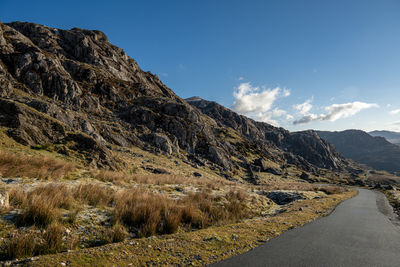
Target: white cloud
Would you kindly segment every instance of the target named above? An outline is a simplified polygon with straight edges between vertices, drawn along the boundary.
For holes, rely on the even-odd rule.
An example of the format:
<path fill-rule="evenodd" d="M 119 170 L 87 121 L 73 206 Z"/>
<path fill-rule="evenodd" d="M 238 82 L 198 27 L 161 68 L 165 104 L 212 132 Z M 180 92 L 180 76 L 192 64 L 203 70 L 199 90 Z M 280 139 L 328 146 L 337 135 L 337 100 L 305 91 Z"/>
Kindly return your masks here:
<path fill-rule="evenodd" d="M 325 108 L 325 109 L 328 113 L 325 115 L 321 115 L 321 119 L 324 120 L 335 121 L 341 118 L 346 118 L 354 115 L 360 112 L 361 110 L 370 108 L 374 107 L 378 107 L 378 105 L 373 103 L 368 103 L 360 102 L 356 101 L 356 102 L 341 104 L 334 104 Z"/>
<path fill-rule="evenodd" d="M 294 121 L 293 123 L 294 125 L 299 124 L 304 124 L 309 123 L 313 121 L 318 119 L 320 117 L 314 114 L 307 114 L 309 115 L 305 115 L 299 119 Z"/>
<path fill-rule="evenodd" d="M 391 115 L 395 115 L 400 113 L 400 109 L 395 109 L 397 110 L 393 110 L 389 112 Z"/>
<path fill-rule="evenodd" d="M 238 80 L 241 81 L 245 79 L 244 77 L 239 77 Z"/>
<path fill-rule="evenodd" d="M 272 118 L 272 113 L 270 112 L 266 112 L 268 113 L 260 113 L 253 116 L 251 117 L 257 121 L 265 122 L 274 126 L 279 126 L 279 125 L 278 121 Z"/>
<path fill-rule="evenodd" d="M 281 97 L 288 97 L 290 94 L 290 90 L 282 89 L 278 87 L 271 89 L 263 87 L 254 87 L 248 82 L 246 83 L 241 83 L 235 90 L 233 94 L 235 100 L 231 108 L 231 109 L 240 114 L 245 115 L 256 120 L 269 123 L 274 125 L 278 125 L 277 121 L 272 118 L 275 117 L 280 117 L 285 115 L 288 113 L 286 111 L 276 108 L 272 110 L 273 105 L 276 100 Z"/>
<path fill-rule="evenodd" d="M 293 122 L 293 124 L 305 124 L 314 121 L 318 120 L 335 121 L 339 119 L 344 118 L 350 117 L 358 113 L 362 110 L 374 107 L 380 107 L 374 103 L 367 103 L 355 101 L 350 103 L 340 104 L 333 104 L 324 108 L 327 113 L 318 115 L 312 114 L 306 114 L 301 118 Z"/>
<path fill-rule="evenodd" d="M 391 122 L 386 124 L 385 127 L 386 125 L 385 129 L 392 131 L 400 132 L 400 121 L 394 121 L 396 122 Z"/>
<path fill-rule="evenodd" d="M 294 119 L 294 117 L 292 115 L 288 114 L 286 116 L 286 120 L 290 121 Z"/>
<path fill-rule="evenodd" d="M 283 97 L 287 97 L 290 96 L 291 93 L 290 90 L 284 88 L 283 91 Z"/>
<path fill-rule="evenodd" d="M 312 108 L 311 101 L 312 103 L 313 99 L 312 97 L 311 99 L 309 99 L 303 103 L 301 104 L 294 105 L 293 108 L 297 111 L 302 115 L 305 115 L 309 113 L 309 112 Z"/>

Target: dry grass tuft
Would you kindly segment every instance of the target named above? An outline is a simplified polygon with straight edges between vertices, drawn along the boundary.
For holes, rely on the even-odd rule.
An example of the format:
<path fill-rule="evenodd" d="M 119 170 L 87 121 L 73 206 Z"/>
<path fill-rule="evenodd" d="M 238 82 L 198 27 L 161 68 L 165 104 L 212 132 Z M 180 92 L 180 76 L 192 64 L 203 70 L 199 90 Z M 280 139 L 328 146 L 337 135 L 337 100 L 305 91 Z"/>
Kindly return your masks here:
<path fill-rule="evenodd" d="M 124 241 L 128 235 L 128 233 L 124 226 L 118 223 L 114 225 L 113 226 L 113 227 L 108 229 L 103 239 L 105 239 L 107 243 L 115 243 Z"/>
<path fill-rule="evenodd" d="M 221 196 L 214 196 L 207 190 L 203 190 L 203 191 L 190 195 L 183 200 L 184 205 L 191 208 L 185 208 L 183 217 L 186 223 L 195 228 L 203 228 L 215 224 L 233 222 L 241 219 L 250 217 L 252 215 L 244 203 L 248 195 L 243 191 L 238 191 L 232 190 L 225 195 L 226 202 L 221 204 Z"/>
<path fill-rule="evenodd" d="M 11 235 L 6 242 L 4 250 L 1 254 L 3 259 L 11 259 L 27 257 L 52 253 L 57 253 L 65 250 L 66 249 L 72 249 L 76 247 L 78 239 L 74 238 L 65 239 L 65 230 L 63 226 L 57 223 L 52 223 L 46 227 L 44 231 L 39 232 L 34 228 L 27 231 L 19 231 Z"/>
<path fill-rule="evenodd" d="M 6 243 L 5 251 L 3 256 L 7 259 L 12 259 L 32 256 L 35 254 L 37 247 L 37 238 L 36 234 L 32 233 L 16 233 L 11 236 Z"/>
<path fill-rule="evenodd" d="M 57 208 L 61 208 L 69 210 L 74 206 L 74 198 L 72 194 L 72 191 L 70 187 L 64 184 L 58 183 L 48 183 L 50 184 L 43 185 L 36 188 L 28 194 L 28 198 L 35 196 L 40 196 L 44 198 L 49 202 L 50 202 L 53 207 Z"/>
<path fill-rule="evenodd" d="M 26 226 L 35 225 L 42 228 L 47 226 L 54 222 L 58 218 L 60 208 L 67 209 L 73 208 L 75 201 L 74 201 L 71 189 L 66 185 L 54 183 L 50 183 L 50 184 L 39 186 L 31 191 L 27 192 L 23 191 L 22 189 L 14 188 L 10 190 L 10 203 L 16 207 L 24 209 L 23 213 L 21 215 L 17 220 L 17 226 Z"/>
<path fill-rule="evenodd" d="M 18 187 L 14 187 L 9 190 L 8 190 L 10 205 L 16 207 L 23 207 L 27 202 L 28 201 L 27 194 L 22 188 Z"/>
<path fill-rule="evenodd" d="M 9 177 L 24 176 L 32 178 L 51 179 L 59 179 L 65 177 L 69 173 L 75 169 L 74 164 L 66 162 L 62 160 L 41 156 L 29 156 L 20 154 L 16 154 L 8 152 L 0 151 L 0 174 L 4 177 Z"/>
<path fill-rule="evenodd" d="M 64 227 L 62 225 L 55 223 L 49 225 L 43 235 L 43 238 L 45 242 L 46 246 L 42 247 L 44 251 L 40 254 L 49 253 L 55 253 L 60 251 L 64 248 L 63 239 L 63 238 L 65 231 Z"/>
<path fill-rule="evenodd" d="M 115 205 L 113 217 L 115 222 L 121 222 L 129 227 L 134 227 L 138 229 L 139 236 L 148 236 L 153 235 L 158 232 L 160 226 L 164 224 L 162 220 L 161 214 L 167 202 L 172 201 L 167 198 L 138 191 L 139 190 L 121 190 L 115 194 Z"/>
<path fill-rule="evenodd" d="M 94 178 L 104 182 L 111 182 L 115 184 L 121 184 L 128 181 L 129 179 L 129 175 L 124 174 L 126 173 L 112 171 L 104 170 L 99 170 L 101 171 L 93 172 L 92 173 L 92 174 Z"/>
<path fill-rule="evenodd" d="M 317 190 L 317 191 L 321 191 L 329 195 L 336 194 L 341 194 L 345 192 L 346 190 L 345 188 L 336 186 L 319 186 Z"/>
<path fill-rule="evenodd" d="M 93 206 L 101 206 L 108 205 L 112 202 L 114 194 L 114 190 L 105 186 L 100 185 L 95 183 L 87 183 L 83 184 L 79 184 L 74 190 L 74 197 L 84 203 L 86 203 Z"/>
<path fill-rule="evenodd" d="M 159 185 L 181 184 L 192 185 L 196 185 L 212 189 L 216 189 L 223 186 L 230 185 L 234 185 L 234 183 L 221 178 L 222 179 L 203 177 L 201 179 L 192 177 L 186 177 L 178 175 L 166 174 L 128 174 L 121 172 L 112 171 L 104 170 L 95 170 L 91 171 L 91 175 L 96 179 L 105 182 L 110 182 L 119 185 L 129 183 Z"/>
<path fill-rule="evenodd" d="M 121 190 L 115 194 L 115 205 L 113 213 L 114 222 L 120 222 L 128 227 L 138 229 L 139 236 L 150 236 L 156 234 L 168 234 L 176 232 L 181 224 L 189 226 L 191 228 L 203 228 L 221 222 L 232 222 L 250 216 L 250 213 L 244 203 L 247 196 L 243 191 L 231 191 L 225 197 L 225 204 L 221 203 L 221 197 L 215 197 L 208 191 L 204 191 L 190 195 L 183 199 L 175 201 L 162 196 L 138 191 L 139 190 Z"/>
<path fill-rule="evenodd" d="M 30 198 L 29 202 L 26 208 L 21 215 L 17 220 L 17 226 L 26 226 L 35 225 L 39 227 L 44 227 L 54 222 L 58 215 L 58 213 L 53 204 L 53 202 L 49 201 L 47 197 L 37 195 Z"/>

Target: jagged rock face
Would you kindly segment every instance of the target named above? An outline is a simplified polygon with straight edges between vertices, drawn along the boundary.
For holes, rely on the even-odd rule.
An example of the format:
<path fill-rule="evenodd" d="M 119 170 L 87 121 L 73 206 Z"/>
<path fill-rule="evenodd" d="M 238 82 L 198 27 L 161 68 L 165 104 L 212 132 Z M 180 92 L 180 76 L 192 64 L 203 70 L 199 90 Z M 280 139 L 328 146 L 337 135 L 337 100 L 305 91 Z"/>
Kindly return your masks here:
<path fill-rule="evenodd" d="M 188 103 L 198 108 L 205 114 L 213 118 L 217 122 L 219 126 L 224 127 L 229 127 L 239 132 L 248 138 L 254 141 L 258 141 L 264 143 L 272 142 L 278 143 L 285 137 L 283 136 L 289 133 L 289 132 L 281 128 L 277 128 L 271 125 L 264 123 L 257 122 L 246 117 L 238 114 L 222 106 L 215 102 L 202 99 L 197 97 L 185 99 Z"/>
<path fill-rule="evenodd" d="M 2 54 L 1 59 L 10 73 L 17 81 L 23 83 L 34 95 L 44 95 L 56 100 L 60 100 L 65 103 L 71 103 L 78 107 L 84 106 L 90 108 L 97 97 L 91 96 L 92 93 L 100 97 L 99 101 L 106 101 L 111 105 L 120 105 L 127 106 L 130 99 L 140 96 L 162 96 L 176 99 L 177 97 L 171 90 L 161 83 L 157 76 L 141 71 L 136 62 L 127 56 L 123 50 L 109 43 L 107 38 L 103 32 L 77 29 L 67 30 L 54 29 L 31 23 L 15 22 L 1 26 L 2 39 Z M 84 85 L 88 82 L 90 86 Z"/>
<path fill-rule="evenodd" d="M 320 168 L 335 169 L 342 169 L 346 164 L 345 159 L 336 151 L 334 147 L 319 137 L 317 133 L 313 131 L 297 132 L 292 133 L 282 128 L 278 128 L 268 124 L 252 120 L 244 116 L 238 114 L 220 105 L 215 102 L 204 100 L 198 97 L 185 99 L 190 104 L 200 109 L 206 114 L 214 119 L 220 126 L 229 127 L 241 133 L 250 140 L 262 145 L 279 148 L 286 152 L 285 157 L 288 163 L 298 165 L 309 171 L 313 169 L 310 163 Z"/>
<path fill-rule="evenodd" d="M 117 146 L 125 147 L 136 146 L 155 152 L 160 152 L 184 157 L 198 164 L 218 164 L 217 171 L 230 171 L 241 164 L 248 165 L 244 162 L 234 162 L 231 158 L 244 159 L 249 150 L 261 158 L 268 158 L 282 164 L 291 163 L 309 171 L 315 166 L 333 169 L 340 168 L 343 160 L 315 134 L 309 133 L 300 135 L 263 123 L 257 122 L 235 113 L 215 103 L 198 99 L 191 99 L 186 102 L 177 96 L 154 75 L 149 72 L 142 71 L 134 60 L 127 56 L 123 50 L 111 44 L 104 33 L 94 30 L 84 30 L 75 28 L 68 30 L 55 29 L 32 23 L 14 22 L 0 25 L 0 126 L 7 128 L 7 134 L 22 144 L 30 146 L 46 144 L 69 144 L 70 148 L 86 155 L 89 164 L 99 167 L 119 168 L 112 151 Z M 229 128 L 233 129 L 237 136 L 244 137 L 241 143 L 230 141 L 219 134 Z"/>
<path fill-rule="evenodd" d="M 17 141 L 25 145 L 52 143 L 61 138 L 64 137 L 68 128 L 62 124 L 55 120 L 52 120 L 51 117 L 47 117 L 23 104 L 12 101 L 13 100 L 0 99 L 0 125 L 10 128 L 7 133 Z"/>
<path fill-rule="evenodd" d="M 285 146 L 293 153 L 301 156 L 306 160 L 321 168 L 334 169 L 339 169 L 345 165 L 346 165 L 346 162 L 342 156 L 336 150 L 333 146 L 324 140 L 314 131 L 305 131 L 303 132 L 295 132 L 289 135 L 286 139 Z"/>
<path fill-rule="evenodd" d="M 147 143 L 167 153 L 179 153 L 180 149 L 191 154 L 198 154 L 211 160 L 220 161 L 209 154 L 209 147 L 218 145 L 219 141 L 214 137 L 213 128 L 215 122 L 179 98 L 154 75 L 149 72 L 142 71 L 134 60 L 128 57 L 123 50 L 109 43 L 106 36 L 103 32 L 78 29 L 66 30 L 55 29 L 32 23 L 15 22 L 7 24 L 0 24 L 0 96 L 13 100 L 1 109 L 2 125 L 10 128 L 9 135 L 25 145 L 62 142 L 66 135 L 66 129 L 83 133 L 94 139 L 103 150 L 107 151 L 110 144 L 121 146 L 143 146 Z M 57 126 L 51 125 L 49 118 L 53 118 Z M 56 130 L 46 132 L 48 127 Z M 149 138 L 152 133 L 157 134 Z M 104 157 L 103 161 L 110 157 Z"/>

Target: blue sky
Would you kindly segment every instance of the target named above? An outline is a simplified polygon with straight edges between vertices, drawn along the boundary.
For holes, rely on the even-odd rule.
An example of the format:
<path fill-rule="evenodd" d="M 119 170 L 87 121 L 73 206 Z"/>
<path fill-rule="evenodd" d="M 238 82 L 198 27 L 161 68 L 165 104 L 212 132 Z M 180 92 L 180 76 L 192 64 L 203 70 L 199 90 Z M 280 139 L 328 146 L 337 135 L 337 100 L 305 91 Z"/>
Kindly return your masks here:
<path fill-rule="evenodd" d="M 173 90 L 183 98 L 196 95 L 209 100 L 214 100 L 241 113 L 259 120 L 267 121 L 292 130 L 314 129 L 329 130 L 341 130 L 352 128 L 367 130 L 381 129 L 400 130 L 400 1 L 394 0 L 299 1 L 295 0 L 259 1 L 216 0 L 212 1 L 116 1 L 22 1 L 0 0 L 0 18 L 1 22 L 29 21 L 57 28 L 69 29 L 75 27 L 100 30 L 105 32 L 111 42 L 125 50 L 129 56 L 137 60 L 142 69 L 155 73 Z"/>

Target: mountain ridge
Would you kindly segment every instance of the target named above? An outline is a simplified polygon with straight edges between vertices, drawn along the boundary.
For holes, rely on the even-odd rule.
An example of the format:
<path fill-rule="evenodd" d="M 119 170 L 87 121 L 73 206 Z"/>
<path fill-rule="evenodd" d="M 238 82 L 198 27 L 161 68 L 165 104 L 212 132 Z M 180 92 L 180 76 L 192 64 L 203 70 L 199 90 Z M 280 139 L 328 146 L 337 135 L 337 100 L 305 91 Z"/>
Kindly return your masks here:
<path fill-rule="evenodd" d="M 354 160 L 360 163 L 368 165 L 373 168 L 379 170 L 385 170 L 391 172 L 400 172 L 400 147 L 397 146 L 387 141 L 384 137 L 376 136 L 372 136 L 361 130 L 347 130 L 343 131 L 338 131 L 334 132 L 324 131 L 316 131 L 321 137 L 334 145 L 340 153 L 341 153 L 346 157 Z"/>
<path fill-rule="evenodd" d="M 376 131 L 367 132 L 371 135 L 374 136 L 378 136 L 386 138 L 388 141 L 392 143 L 400 146 L 400 133 L 398 132 L 383 130 L 374 130 Z"/>
<path fill-rule="evenodd" d="M 269 160 L 282 166 L 292 164 L 305 171 L 314 172 L 319 168 L 337 171 L 347 170 L 348 162 L 334 148 L 324 141 L 314 132 L 291 133 L 287 130 L 251 120 L 215 103 L 213 107 L 208 104 L 204 107 L 193 104 L 204 101 L 197 98 L 184 100 L 178 96 L 155 75 L 141 70 L 136 61 L 127 56 L 123 50 L 108 42 L 107 36 L 103 32 L 74 28 L 70 30 L 55 29 L 33 23 L 13 22 L 0 25 L 0 124 L 10 137 L 22 144 L 31 147 L 54 144 L 58 152 L 64 154 L 78 153 L 83 161 L 95 167 L 116 169 L 125 168 L 126 163 L 116 155 L 121 148 L 134 146 L 155 153 L 161 153 L 183 158 L 195 164 L 207 164 L 228 177 L 234 174 L 234 169 L 256 169 L 253 162 L 254 157 Z M 219 111 L 214 114 L 208 112 L 207 107 Z"/>

